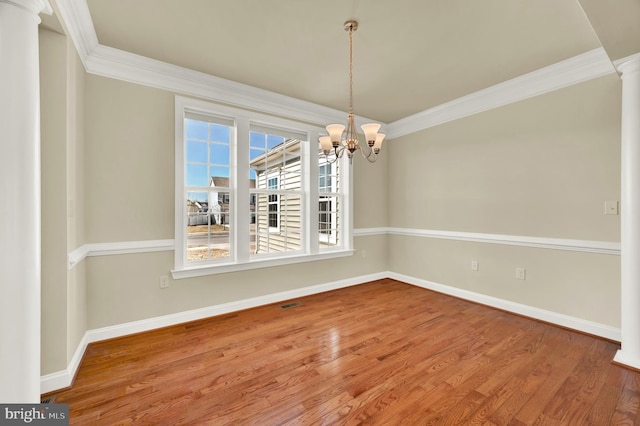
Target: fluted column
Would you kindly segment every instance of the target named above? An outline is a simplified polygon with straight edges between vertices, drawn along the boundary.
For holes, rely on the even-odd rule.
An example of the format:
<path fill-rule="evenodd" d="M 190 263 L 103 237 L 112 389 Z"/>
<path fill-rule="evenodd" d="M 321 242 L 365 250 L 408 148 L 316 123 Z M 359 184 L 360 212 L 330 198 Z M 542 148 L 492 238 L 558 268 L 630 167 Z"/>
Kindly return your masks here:
<path fill-rule="evenodd" d="M 621 348 L 614 358 L 616 362 L 640 369 L 640 57 L 635 57 L 618 66 L 622 79 L 622 90 L 621 187 L 621 292 L 622 299 L 621 312 Z"/>
<path fill-rule="evenodd" d="M 29 403 L 39 402 L 40 391 L 40 154 L 38 23 L 40 19 L 37 14 L 43 11 L 52 13 L 47 0 L 0 0 L 0 231 L 0 359 L 0 401 L 4 403 L 18 402 Z"/>

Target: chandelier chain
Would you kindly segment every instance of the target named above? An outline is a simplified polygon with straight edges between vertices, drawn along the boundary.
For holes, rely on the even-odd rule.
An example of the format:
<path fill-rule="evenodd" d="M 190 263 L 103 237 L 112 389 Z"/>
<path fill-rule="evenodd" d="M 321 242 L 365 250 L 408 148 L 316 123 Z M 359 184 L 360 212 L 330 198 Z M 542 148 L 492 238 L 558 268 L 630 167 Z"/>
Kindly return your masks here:
<path fill-rule="evenodd" d="M 349 114 L 353 113 L 353 28 L 350 28 L 349 31 L 349 90 L 350 88 L 349 95 Z"/>

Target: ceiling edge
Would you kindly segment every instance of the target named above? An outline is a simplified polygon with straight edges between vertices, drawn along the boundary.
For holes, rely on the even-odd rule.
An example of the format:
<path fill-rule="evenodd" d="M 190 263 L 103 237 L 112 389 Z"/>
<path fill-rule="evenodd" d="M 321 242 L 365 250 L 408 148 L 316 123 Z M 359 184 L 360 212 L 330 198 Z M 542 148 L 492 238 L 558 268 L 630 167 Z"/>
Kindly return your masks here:
<path fill-rule="evenodd" d="M 86 62 L 88 57 L 99 44 L 95 31 L 86 0 L 51 0 L 55 2 L 55 9 L 59 16 L 60 22 L 72 41 L 83 64 L 86 70 Z"/>
<path fill-rule="evenodd" d="M 181 94 L 272 114 L 276 114 L 317 125 L 323 125 L 329 122 L 343 122 L 346 117 L 346 112 L 341 111 L 258 88 L 149 58 L 101 45 L 98 45 L 87 57 L 85 65 L 88 72 L 93 74 L 157 88 Z M 357 117 L 358 122 L 370 122 L 375 120 Z"/>
<path fill-rule="evenodd" d="M 606 53 L 603 48 L 598 48 L 582 54 L 487 88 L 456 99 L 391 123 L 387 127 L 387 137 L 395 138 L 422 130 L 451 121 L 546 93 L 616 72 Z"/>
<path fill-rule="evenodd" d="M 640 61 L 640 53 L 637 53 L 614 61 L 614 65 L 618 71 L 621 71 L 621 67 L 622 68 L 628 63 Z"/>

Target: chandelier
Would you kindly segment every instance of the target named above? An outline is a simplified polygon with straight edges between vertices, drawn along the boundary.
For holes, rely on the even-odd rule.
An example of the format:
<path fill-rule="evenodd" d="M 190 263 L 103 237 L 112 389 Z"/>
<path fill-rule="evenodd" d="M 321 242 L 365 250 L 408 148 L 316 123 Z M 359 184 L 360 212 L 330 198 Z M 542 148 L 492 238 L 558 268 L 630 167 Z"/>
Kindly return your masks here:
<path fill-rule="evenodd" d="M 319 136 L 319 142 L 322 150 L 327 160 L 332 151 L 336 157 L 333 162 L 344 155 L 345 151 L 352 164 L 353 154 L 358 150 L 365 159 L 372 163 L 377 160 L 385 135 L 377 132 L 382 125 L 375 123 L 363 124 L 361 127 L 365 136 L 368 148 L 364 147 L 359 144 L 359 137 L 356 129 L 353 110 L 353 33 L 358 27 L 358 22 L 354 20 L 349 20 L 344 23 L 344 28 L 349 34 L 349 111 L 344 139 L 342 137 L 345 130 L 345 126 L 341 124 L 330 124 L 325 127 L 329 136 Z"/>

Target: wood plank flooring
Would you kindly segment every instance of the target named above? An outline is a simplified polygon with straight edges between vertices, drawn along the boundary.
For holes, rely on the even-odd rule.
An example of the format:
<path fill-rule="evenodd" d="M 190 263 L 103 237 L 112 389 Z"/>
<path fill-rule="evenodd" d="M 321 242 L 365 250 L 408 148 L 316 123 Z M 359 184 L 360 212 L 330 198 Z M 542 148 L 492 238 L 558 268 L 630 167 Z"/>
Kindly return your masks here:
<path fill-rule="evenodd" d="M 89 345 L 72 388 L 56 393 L 55 403 L 69 403 L 71 424 L 110 425 L 426 425 L 437 424 L 516 425 L 640 425 L 640 373 L 610 363 L 619 345 L 391 280 L 379 281 L 298 299 L 300 306 L 284 310 L 279 307 L 285 302 Z"/>

